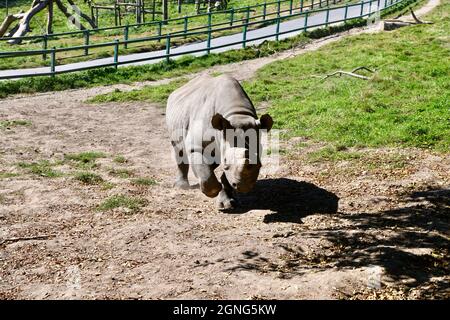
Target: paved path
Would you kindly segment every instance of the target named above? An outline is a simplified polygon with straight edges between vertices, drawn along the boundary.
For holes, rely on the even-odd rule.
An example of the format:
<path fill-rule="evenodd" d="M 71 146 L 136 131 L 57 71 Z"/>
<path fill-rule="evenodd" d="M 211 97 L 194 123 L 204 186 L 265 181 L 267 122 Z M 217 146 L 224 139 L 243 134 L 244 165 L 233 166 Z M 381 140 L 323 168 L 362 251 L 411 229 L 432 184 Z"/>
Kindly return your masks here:
<path fill-rule="evenodd" d="M 120 56 L 118 61 L 126 63 L 120 66 L 127 65 L 138 65 L 158 63 L 165 58 L 159 58 L 165 54 L 165 50 L 133 54 Z M 259 44 L 267 40 L 275 40 L 276 24 L 253 30 L 247 32 L 247 46 Z M 218 48 L 210 51 L 213 53 L 218 53 L 234 49 L 242 48 L 242 44 L 232 44 L 242 41 L 243 37 L 242 33 L 238 33 L 231 35 L 218 37 L 211 40 L 211 46 L 213 47 L 231 44 L 229 46 Z M 75 71 L 81 68 L 90 68 L 110 65 L 114 62 L 112 57 L 62 65 L 56 67 L 56 72 L 61 71 Z M 201 56 L 206 54 L 207 42 L 192 43 L 177 47 L 171 48 L 170 54 L 181 54 L 173 57 L 175 59 L 185 55 Z M 288 32 L 305 26 L 305 18 L 303 16 L 298 18 L 280 23 L 280 33 L 287 32 L 279 36 L 279 40 L 300 34 L 303 30 Z M 0 79 L 9 77 L 13 77 L 29 75 L 44 75 L 50 73 L 50 67 L 32 68 L 0 71 Z M 311 28 L 325 23 L 327 12 L 323 11 L 312 14 L 308 17 L 307 26 Z M 345 11 L 345 7 L 333 8 L 329 10 L 329 23 L 331 24 L 344 19 Z M 361 5 L 348 7 L 347 19 L 349 19 L 360 16 L 361 12 Z M 363 14 L 376 11 L 376 2 L 373 2 L 372 9 L 368 3 L 363 6 Z M 384 1 L 380 0 L 380 9 L 384 8 Z M 196 53 L 188 53 L 196 50 L 204 50 Z M 257 39 L 261 37 L 267 37 L 263 39 Z M 137 60 L 142 60 L 139 62 L 134 62 Z"/>

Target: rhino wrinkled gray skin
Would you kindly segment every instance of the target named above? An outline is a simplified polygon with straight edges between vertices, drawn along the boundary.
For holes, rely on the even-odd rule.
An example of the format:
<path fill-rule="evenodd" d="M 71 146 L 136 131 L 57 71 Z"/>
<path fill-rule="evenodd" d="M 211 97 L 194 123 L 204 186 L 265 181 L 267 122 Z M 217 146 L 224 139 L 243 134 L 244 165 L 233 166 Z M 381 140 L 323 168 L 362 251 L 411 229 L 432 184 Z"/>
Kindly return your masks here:
<path fill-rule="evenodd" d="M 230 209 L 236 206 L 237 202 L 233 196 L 233 191 L 242 192 L 248 192 L 254 187 L 261 167 L 261 151 L 260 136 L 263 130 L 270 131 L 273 121 L 269 115 L 265 114 L 258 120 L 254 106 L 237 80 L 229 76 L 223 75 L 216 77 L 204 75 L 194 79 L 175 91 L 169 96 L 166 113 L 166 120 L 170 137 L 177 161 L 178 171 L 175 186 L 184 189 L 189 188 L 188 176 L 189 166 L 193 171 L 194 175 L 199 179 L 200 188 L 205 195 L 213 198 L 218 196 L 217 204 L 220 209 Z M 222 163 L 223 171 L 219 181 L 213 171 Z"/>

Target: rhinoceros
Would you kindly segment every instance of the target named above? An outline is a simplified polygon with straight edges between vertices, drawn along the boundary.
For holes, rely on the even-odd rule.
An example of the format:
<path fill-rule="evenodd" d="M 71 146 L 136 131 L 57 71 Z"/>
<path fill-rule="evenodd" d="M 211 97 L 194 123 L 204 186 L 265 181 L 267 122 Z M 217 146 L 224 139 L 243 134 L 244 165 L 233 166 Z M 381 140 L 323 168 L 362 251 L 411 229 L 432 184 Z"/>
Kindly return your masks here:
<path fill-rule="evenodd" d="M 269 131 L 273 125 L 273 121 L 270 115 L 264 114 L 258 119 L 254 106 L 246 93 L 237 80 L 230 76 L 226 75 L 215 77 L 203 75 L 194 79 L 175 91 L 169 96 L 167 104 L 166 117 L 167 126 L 177 162 L 178 172 L 174 186 L 185 189 L 190 188 L 188 177 L 189 166 L 193 171 L 194 175 L 198 178 L 201 191 L 207 196 L 213 198 L 218 196 L 217 205 L 219 209 L 231 209 L 239 205 L 233 191 L 248 192 L 255 186 L 261 166 L 261 150 L 260 135 L 263 130 Z M 213 171 L 222 164 L 223 172 L 219 181 Z"/>

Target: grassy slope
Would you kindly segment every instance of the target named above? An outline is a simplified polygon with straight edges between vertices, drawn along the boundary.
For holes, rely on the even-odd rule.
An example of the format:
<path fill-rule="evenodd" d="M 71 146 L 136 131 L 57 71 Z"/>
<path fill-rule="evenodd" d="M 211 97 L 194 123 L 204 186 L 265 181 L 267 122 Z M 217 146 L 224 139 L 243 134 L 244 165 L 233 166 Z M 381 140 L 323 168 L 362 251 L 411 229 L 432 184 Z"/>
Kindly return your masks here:
<path fill-rule="evenodd" d="M 449 80 L 450 68 L 448 39 L 450 5 L 447 3 L 436 9 L 430 19 L 437 22 L 433 25 L 422 25 L 370 35 L 366 34 L 348 38 L 318 50 L 295 58 L 275 63 L 260 70 L 255 80 L 244 85 L 256 104 L 269 101 L 278 128 L 290 128 L 289 135 L 305 136 L 346 146 L 355 146 L 403 145 L 435 148 L 441 150 L 449 150 L 450 140 L 450 84 Z M 331 73 L 339 69 L 350 70 L 359 66 L 365 66 L 378 70 L 372 80 L 368 81 L 344 77 L 336 77 L 323 81 L 312 76 Z"/>
<path fill-rule="evenodd" d="M 357 26 L 364 25 L 364 20 L 353 20 L 352 22 L 341 26 L 317 29 L 304 35 L 305 34 L 278 42 L 270 41 L 258 47 L 248 47 L 243 50 L 232 50 L 219 54 L 213 54 L 197 58 L 188 56 L 178 60 L 172 61 L 168 64 L 164 63 L 149 65 L 124 67 L 119 69 L 109 68 L 96 69 L 88 71 L 60 75 L 53 77 L 39 77 L 10 81 L 0 81 L 0 99 L 12 94 L 54 91 L 119 83 L 129 83 L 138 81 L 153 80 L 177 76 L 194 72 L 219 64 L 224 64 L 257 58 L 270 55 L 276 52 L 289 49 L 303 44 L 307 42 L 311 39 L 315 39 Z M 391 15 L 405 7 L 405 3 L 392 9 Z M 417 5 L 423 2 L 423 0 L 414 3 Z"/>
<path fill-rule="evenodd" d="M 449 75 L 450 71 L 448 37 L 450 4 L 443 4 L 428 19 L 435 21 L 435 25 L 424 25 L 405 28 L 396 31 L 354 36 L 324 47 L 317 51 L 271 64 L 260 70 L 254 80 L 244 83 L 245 88 L 256 105 L 264 102 L 271 106 L 269 110 L 276 121 L 275 126 L 280 129 L 287 129 L 287 136 L 304 136 L 317 140 L 330 142 L 338 149 L 351 146 L 380 146 L 393 145 L 425 147 L 446 152 L 450 147 L 450 118 Z M 93 102 L 137 100 L 148 100 L 163 103 L 171 91 L 185 82 L 181 80 L 161 87 L 150 87 L 130 92 L 117 92 L 96 97 Z M 366 81 L 353 78 L 336 77 L 321 81 L 315 75 L 324 75 L 340 69 L 349 70 L 362 65 L 378 70 L 372 80 Z"/>

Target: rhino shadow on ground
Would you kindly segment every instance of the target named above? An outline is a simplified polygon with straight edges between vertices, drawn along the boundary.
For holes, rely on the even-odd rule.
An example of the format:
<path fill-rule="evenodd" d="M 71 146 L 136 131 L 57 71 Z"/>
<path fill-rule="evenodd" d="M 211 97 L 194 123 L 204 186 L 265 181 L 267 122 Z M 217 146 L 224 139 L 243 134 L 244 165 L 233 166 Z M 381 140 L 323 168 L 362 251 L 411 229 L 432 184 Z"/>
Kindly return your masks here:
<path fill-rule="evenodd" d="M 278 179 L 265 179 L 257 181 L 255 187 L 251 192 L 243 194 L 238 194 L 238 199 L 241 205 L 230 213 L 244 213 L 255 209 L 270 210 L 274 213 L 267 214 L 264 218 L 264 223 L 279 222 L 301 223 L 301 218 L 311 214 L 320 213 L 328 213 L 332 214 L 338 212 L 338 204 L 339 198 L 333 193 L 319 187 L 311 183 L 284 178 Z"/>
<path fill-rule="evenodd" d="M 338 218 L 344 221 L 340 225 L 311 230 L 306 229 L 297 235 L 306 238 L 320 238 L 329 243 L 326 248 L 309 253 L 294 244 L 296 235 L 292 235 L 292 243 L 278 244 L 284 253 L 279 256 L 287 262 L 284 266 L 277 265 L 277 260 L 267 261 L 260 258 L 260 253 L 255 252 L 250 255 L 245 251 L 232 269 L 276 271 L 284 277 L 289 277 L 309 270 L 322 271 L 334 268 L 341 270 L 357 268 L 367 268 L 367 279 L 373 267 L 380 267 L 382 271 L 379 276 L 381 288 L 385 288 L 389 285 L 396 290 L 407 292 L 412 289 L 420 290 L 415 298 L 426 299 L 433 298 L 448 299 L 450 292 L 450 193 L 450 189 L 437 189 L 432 187 L 425 190 L 415 191 L 401 195 L 398 200 L 401 206 L 395 209 L 377 212 L 365 212 L 348 214 L 340 213 Z M 392 282 L 397 284 L 392 287 Z"/>

